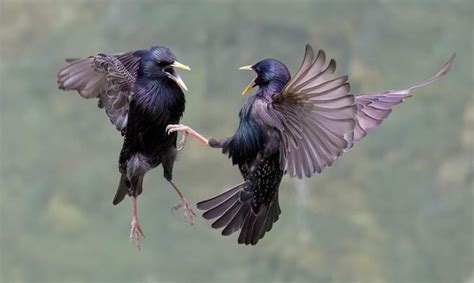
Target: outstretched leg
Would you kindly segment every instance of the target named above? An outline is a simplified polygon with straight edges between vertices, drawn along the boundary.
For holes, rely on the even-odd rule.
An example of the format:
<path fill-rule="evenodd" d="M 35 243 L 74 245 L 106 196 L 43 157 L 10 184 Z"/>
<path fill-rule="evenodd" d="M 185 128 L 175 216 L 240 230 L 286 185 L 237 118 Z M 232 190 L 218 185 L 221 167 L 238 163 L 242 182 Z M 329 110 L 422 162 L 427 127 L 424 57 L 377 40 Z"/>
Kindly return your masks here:
<path fill-rule="evenodd" d="M 203 143 L 207 145 L 209 144 L 209 140 L 191 128 L 185 125 L 181 124 L 171 124 L 166 127 L 166 130 L 168 134 L 170 134 L 174 132 L 179 132 L 177 131 L 183 132 L 183 135 L 180 141 L 178 148 L 178 150 L 181 150 L 184 146 L 187 140 L 188 135 L 192 135 L 193 136 Z"/>
<path fill-rule="evenodd" d="M 191 206 L 187 200 L 177 187 L 172 180 L 168 180 L 168 181 L 172 186 L 178 194 L 180 198 L 181 199 L 179 203 L 172 207 L 173 210 L 177 210 L 181 208 L 183 210 L 185 221 L 186 221 L 192 225 L 194 224 L 194 219 L 196 215 L 193 210 Z"/>
<path fill-rule="evenodd" d="M 130 241 L 135 243 L 138 249 L 140 249 L 140 238 L 144 236 L 143 232 L 140 226 L 138 221 L 137 202 L 137 197 L 141 194 L 143 185 L 143 180 L 145 172 L 149 170 L 149 164 L 146 157 L 141 154 L 136 153 L 132 157 L 128 162 L 127 160 L 127 166 L 126 170 L 127 174 L 127 178 L 130 182 L 129 191 L 129 195 L 131 196 L 132 200 L 133 217 L 132 218 L 130 234 Z"/>
<path fill-rule="evenodd" d="M 172 178 L 172 172 L 174 163 L 176 156 L 176 149 L 173 148 L 168 151 L 166 155 L 163 156 L 162 160 L 162 164 L 164 171 L 164 177 L 171 185 L 174 188 L 181 200 L 181 201 L 171 209 L 175 210 L 182 209 L 184 214 L 185 221 L 186 221 L 193 225 L 194 223 L 195 214 L 191 206 L 182 193 L 173 181 Z"/>
<path fill-rule="evenodd" d="M 140 226 L 138 221 L 137 202 L 137 198 L 134 196 L 131 197 L 132 201 L 132 205 L 133 213 L 131 225 L 130 235 L 129 237 L 131 242 L 134 242 L 137 248 L 140 250 L 140 241 L 141 237 L 144 237 L 144 234 Z"/>

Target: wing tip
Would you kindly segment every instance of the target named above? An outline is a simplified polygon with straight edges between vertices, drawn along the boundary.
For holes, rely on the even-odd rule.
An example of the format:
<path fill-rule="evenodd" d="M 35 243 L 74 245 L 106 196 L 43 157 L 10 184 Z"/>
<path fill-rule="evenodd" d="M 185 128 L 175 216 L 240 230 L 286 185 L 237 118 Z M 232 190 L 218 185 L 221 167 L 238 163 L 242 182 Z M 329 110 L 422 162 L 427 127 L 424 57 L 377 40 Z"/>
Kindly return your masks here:
<path fill-rule="evenodd" d="M 426 79 L 421 82 L 411 86 L 403 90 L 407 92 L 406 96 L 408 96 L 410 91 L 413 89 L 428 85 L 436 81 L 441 78 L 448 73 L 455 60 L 456 56 L 456 53 L 454 52 L 445 64 L 440 68 L 432 75 Z"/>
<path fill-rule="evenodd" d="M 453 53 L 447 62 L 442 68 L 443 72 L 441 75 L 443 75 L 447 73 L 448 72 L 455 61 L 456 56 L 456 52 L 453 52 Z"/>

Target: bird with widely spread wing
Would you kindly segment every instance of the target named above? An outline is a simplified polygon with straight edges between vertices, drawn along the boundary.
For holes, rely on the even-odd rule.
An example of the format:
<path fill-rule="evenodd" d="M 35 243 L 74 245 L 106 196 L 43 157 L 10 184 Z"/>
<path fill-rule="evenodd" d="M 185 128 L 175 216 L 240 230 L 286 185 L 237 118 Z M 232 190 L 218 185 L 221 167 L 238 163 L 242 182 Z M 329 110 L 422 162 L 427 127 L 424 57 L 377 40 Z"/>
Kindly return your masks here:
<path fill-rule="evenodd" d="M 214 148 L 221 148 L 232 160 L 233 164 L 237 164 L 243 177 L 243 182 L 215 197 L 198 203 L 196 207 L 205 211 L 203 215 L 204 219 L 217 219 L 212 224 L 213 229 L 224 228 L 221 235 L 229 235 L 240 230 L 238 243 L 255 245 L 272 227 L 279 217 L 281 211 L 278 201 L 278 190 L 283 174 L 298 178 L 311 177 L 315 172 L 319 173 L 366 135 L 367 131 L 378 126 L 390 113 L 393 106 L 400 103 L 410 96 L 410 90 L 429 84 L 447 73 L 454 60 L 454 54 L 443 67 L 432 76 L 424 81 L 404 89 L 355 96 L 350 93 L 350 86 L 347 75 L 338 77 L 334 75 L 336 64 L 332 58 L 326 65 L 326 53 L 320 49 L 315 57 L 312 48 L 307 44 L 303 62 L 293 78 L 284 64 L 275 59 L 265 59 L 253 65 L 239 68 L 254 71 L 257 75 L 244 90 L 243 96 L 255 86 L 260 87 L 255 95 L 249 98 L 240 110 L 240 125 L 232 137 L 221 139 L 207 139 L 186 125 L 169 125 L 166 130 L 171 134 L 178 131 L 183 131 L 183 146 L 188 135 L 194 136 L 204 143 Z"/>
<path fill-rule="evenodd" d="M 157 46 L 147 49 L 110 55 L 100 54 L 83 59 L 67 59 L 68 64 L 58 73 L 58 80 L 59 88 L 65 90 L 76 90 L 83 98 L 99 98 L 98 106 L 104 109 L 110 120 L 121 133 L 124 139 L 122 148 L 119 158 L 119 170 L 121 175 L 117 191 L 113 201 L 114 205 L 120 203 L 127 194 L 132 198 L 133 214 L 130 235 L 130 240 L 135 242 L 138 248 L 143 233 L 138 221 L 137 206 L 137 197 L 141 194 L 144 175 L 149 170 L 162 164 L 165 178 L 177 192 L 182 201 L 173 208 L 182 208 L 186 218 L 192 225 L 195 215 L 191 207 L 172 179 L 172 172 L 177 150 L 177 134 L 167 135 L 164 128 L 169 124 L 179 123 L 185 109 L 185 97 L 182 89 L 187 90 L 186 86 L 174 68 L 190 70 L 189 67 L 177 61 L 176 57 L 169 48 L 162 46 Z"/>

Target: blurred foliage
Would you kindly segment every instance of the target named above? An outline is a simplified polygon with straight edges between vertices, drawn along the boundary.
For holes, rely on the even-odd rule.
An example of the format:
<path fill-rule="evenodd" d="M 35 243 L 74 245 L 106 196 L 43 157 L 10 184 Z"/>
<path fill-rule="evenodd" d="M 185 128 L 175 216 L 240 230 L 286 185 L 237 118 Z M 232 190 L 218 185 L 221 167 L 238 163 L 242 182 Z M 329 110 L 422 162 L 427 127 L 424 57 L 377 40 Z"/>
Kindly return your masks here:
<path fill-rule="evenodd" d="M 469 0 L 433 1 L 244 1 L 91 1 L 3 0 L 0 7 L 1 79 L 0 101 L 1 181 L 0 282 L 13 282 L 473 282 L 474 250 L 473 193 L 474 106 L 473 89 L 473 3 Z M 211 136 L 229 136 L 236 127 L 238 110 L 244 100 L 239 94 L 250 78 L 238 72 L 236 67 L 268 57 L 280 58 L 293 71 L 300 64 L 306 43 L 326 50 L 329 56 L 336 58 L 340 74 L 350 73 L 353 93 L 373 91 L 406 86 L 427 76 L 447 60 L 452 52 L 457 52 L 457 61 L 448 75 L 440 81 L 416 91 L 414 97 L 398 107 L 384 124 L 322 174 L 304 181 L 284 179 L 280 195 L 282 214 L 274 229 L 255 247 L 238 246 L 235 237 L 223 237 L 200 218 L 194 228 L 184 225 L 180 214 L 170 214 L 170 208 L 179 199 L 162 177 L 161 167 L 152 171 L 145 181 L 145 191 L 139 202 L 142 226 L 146 235 L 141 253 L 127 242 L 131 212 L 127 201 L 115 208 L 111 203 L 118 182 L 117 159 L 121 144 L 120 136 L 96 107 L 96 101 L 85 101 L 75 94 L 57 91 L 55 76 L 67 57 L 131 50 L 147 47 L 158 43 L 171 47 L 181 61 L 191 66 L 193 72 L 182 74 L 190 90 L 184 122 Z M 240 181 L 239 173 L 221 153 L 192 141 L 181 154 L 175 168 L 175 179 L 193 202 L 211 196 Z"/>

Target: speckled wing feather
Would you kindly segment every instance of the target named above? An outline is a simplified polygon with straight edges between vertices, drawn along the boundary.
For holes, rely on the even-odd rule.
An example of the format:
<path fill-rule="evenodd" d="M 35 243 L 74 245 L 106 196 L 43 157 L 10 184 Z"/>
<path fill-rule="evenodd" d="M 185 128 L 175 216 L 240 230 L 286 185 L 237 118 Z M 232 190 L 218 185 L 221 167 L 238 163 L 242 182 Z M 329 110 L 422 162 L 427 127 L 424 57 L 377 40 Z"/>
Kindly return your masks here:
<path fill-rule="evenodd" d="M 414 89 L 420 87 L 427 85 L 444 76 L 449 70 L 455 59 L 455 54 L 453 54 L 446 64 L 445 64 L 436 72 L 431 76 L 423 81 L 407 88 L 400 90 L 393 90 L 369 94 L 363 94 L 355 96 L 355 101 L 357 106 L 357 110 L 355 118 L 356 123 L 354 131 L 346 136 L 346 140 L 350 143 L 348 149 L 352 147 L 354 143 L 358 141 L 367 135 L 367 131 L 380 125 L 384 119 L 388 117 L 392 110 L 392 107 L 402 102 L 411 96 L 410 92 Z"/>
<path fill-rule="evenodd" d="M 333 74 L 337 65 L 332 58 L 326 67 L 326 57 L 324 51 L 320 50 L 315 59 L 312 47 L 307 45 L 304 59 L 302 65 L 280 93 L 274 96 L 274 100 L 272 104 L 273 111 L 281 122 L 279 129 L 283 140 L 280 160 L 282 169 L 286 171 L 290 176 L 299 178 L 312 176 L 316 172 L 320 172 L 342 154 L 349 144 L 345 137 L 348 133 L 353 132 L 355 125 L 354 117 L 357 110 L 353 96 L 349 94 L 350 88 L 347 76 L 337 77 Z"/>
<path fill-rule="evenodd" d="M 83 98 L 99 98 L 99 107 L 104 109 L 111 121 L 116 127 L 120 131 L 126 127 L 129 102 L 138 69 L 139 61 L 139 51 L 129 52 L 110 55 L 101 54 L 83 59 L 66 60 L 69 64 L 62 69 L 58 74 L 58 84 L 60 89 L 69 90 L 76 90 Z"/>
<path fill-rule="evenodd" d="M 99 107 L 104 108 L 111 122 L 116 126 L 117 130 L 121 131 L 126 127 L 128 119 L 129 102 L 133 92 L 136 76 L 129 72 L 120 60 L 115 57 L 102 54 L 100 54 L 95 57 L 93 62 L 95 68 L 98 73 L 103 73 L 106 77 L 105 91 L 99 95 Z"/>

